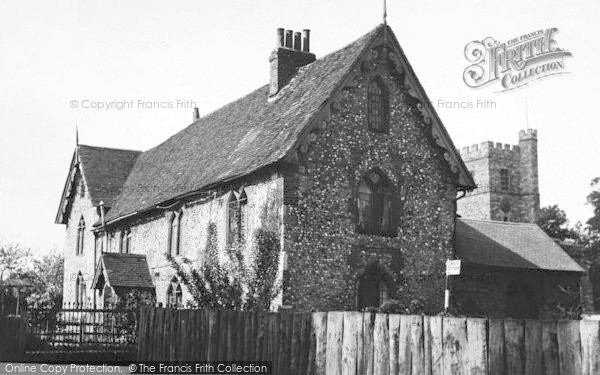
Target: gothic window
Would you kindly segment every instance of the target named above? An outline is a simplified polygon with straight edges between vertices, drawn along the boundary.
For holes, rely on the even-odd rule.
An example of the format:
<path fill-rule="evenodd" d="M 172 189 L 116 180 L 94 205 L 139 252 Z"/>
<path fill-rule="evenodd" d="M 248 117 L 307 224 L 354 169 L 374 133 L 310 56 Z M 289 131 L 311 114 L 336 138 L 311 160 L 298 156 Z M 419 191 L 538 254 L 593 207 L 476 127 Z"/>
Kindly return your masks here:
<path fill-rule="evenodd" d="M 178 280 L 174 277 L 171 281 L 167 290 L 167 307 L 174 307 L 179 308 L 183 307 L 182 298 L 182 289 L 180 284 Z"/>
<path fill-rule="evenodd" d="M 500 180 L 501 190 L 508 190 L 509 188 L 509 174 L 507 169 L 501 169 L 500 172 Z"/>
<path fill-rule="evenodd" d="M 77 236 L 76 253 L 78 255 L 83 253 L 84 240 L 85 226 L 85 222 L 83 216 L 82 216 L 78 224 Z"/>
<path fill-rule="evenodd" d="M 358 214 L 358 232 L 366 234 L 372 234 L 388 236 L 393 236 L 395 231 L 392 221 L 393 201 L 393 189 L 390 183 L 378 172 L 373 171 L 360 181 L 358 188 L 357 204 Z"/>
<path fill-rule="evenodd" d="M 131 251 L 131 239 L 132 239 L 131 235 L 131 231 L 132 230 L 128 229 L 126 231 L 122 232 L 121 243 L 121 253 L 129 254 Z"/>
<path fill-rule="evenodd" d="M 181 243 L 180 238 L 181 231 L 180 227 L 181 225 L 182 211 L 171 215 L 170 219 L 169 232 L 169 253 L 172 255 L 180 255 L 180 247 Z"/>
<path fill-rule="evenodd" d="M 373 131 L 380 132 L 384 132 L 388 131 L 389 125 L 389 105 L 386 88 L 381 78 L 377 77 L 369 83 L 368 87 L 367 100 L 368 105 L 367 112 L 369 128 Z"/>
<path fill-rule="evenodd" d="M 86 292 L 86 287 L 84 279 L 80 271 L 77 276 L 76 282 L 76 286 L 75 291 L 76 291 L 75 300 L 76 305 L 80 305 L 84 303 L 85 302 Z"/>
<path fill-rule="evenodd" d="M 357 303 L 359 310 L 370 307 L 379 307 L 390 300 L 390 287 L 389 283 L 390 279 L 380 266 L 372 265 L 368 267 L 359 280 L 358 288 Z"/>
<path fill-rule="evenodd" d="M 245 220 L 245 206 L 247 203 L 247 196 L 243 188 L 237 200 L 233 193 L 230 193 L 227 205 L 228 216 L 227 221 L 228 244 L 232 244 L 238 242 L 242 242 L 244 239 L 244 227 L 243 227 Z"/>

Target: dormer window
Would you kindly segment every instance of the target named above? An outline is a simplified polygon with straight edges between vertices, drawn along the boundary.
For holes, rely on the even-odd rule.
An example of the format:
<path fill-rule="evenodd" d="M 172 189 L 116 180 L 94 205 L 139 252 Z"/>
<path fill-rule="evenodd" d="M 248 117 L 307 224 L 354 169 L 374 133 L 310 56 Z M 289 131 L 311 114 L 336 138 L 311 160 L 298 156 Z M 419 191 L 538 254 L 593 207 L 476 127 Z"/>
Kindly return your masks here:
<path fill-rule="evenodd" d="M 368 86 L 367 99 L 368 108 L 367 109 L 368 125 L 370 130 L 377 132 L 387 132 L 389 128 L 389 102 L 387 93 L 387 89 L 383 81 L 379 76 L 370 82 Z"/>
<path fill-rule="evenodd" d="M 357 199 L 358 217 L 358 221 L 357 230 L 359 233 L 391 236 L 395 235 L 395 229 L 392 223 L 393 186 L 388 179 L 377 171 L 371 171 L 359 182 Z"/>
<path fill-rule="evenodd" d="M 85 223 L 83 216 L 82 216 L 78 224 L 77 234 L 76 255 L 84 254 L 83 253 L 84 243 Z"/>

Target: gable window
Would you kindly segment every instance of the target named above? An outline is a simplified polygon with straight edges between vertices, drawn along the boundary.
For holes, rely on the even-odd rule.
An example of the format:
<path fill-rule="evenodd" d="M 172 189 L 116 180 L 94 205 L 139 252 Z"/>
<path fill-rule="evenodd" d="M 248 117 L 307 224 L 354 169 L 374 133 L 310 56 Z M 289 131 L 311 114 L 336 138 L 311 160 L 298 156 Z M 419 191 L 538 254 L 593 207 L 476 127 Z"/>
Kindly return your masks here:
<path fill-rule="evenodd" d="M 121 253 L 129 254 L 131 251 L 131 231 L 132 230 L 128 229 L 126 231 L 122 232 L 121 243 Z"/>
<path fill-rule="evenodd" d="M 76 255 L 82 254 L 83 252 L 84 240 L 85 226 L 85 222 L 83 216 L 82 216 L 78 224 L 77 237 L 76 251 Z"/>
<path fill-rule="evenodd" d="M 358 186 L 357 206 L 358 212 L 358 232 L 366 234 L 372 234 L 388 236 L 393 236 L 395 231 L 392 222 L 392 217 L 393 189 L 389 181 L 376 171 L 368 172 L 366 177 L 361 180 Z"/>
<path fill-rule="evenodd" d="M 182 298 L 182 289 L 180 284 L 178 280 L 174 277 L 171 281 L 167 290 L 167 307 L 174 307 L 179 308 L 183 307 Z"/>
<path fill-rule="evenodd" d="M 501 190 L 508 190 L 509 188 L 509 174 L 507 169 L 500 169 L 500 180 Z"/>
<path fill-rule="evenodd" d="M 244 239 L 244 229 L 243 225 L 245 221 L 245 210 L 244 208 L 247 203 L 247 196 L 243 188 L 237 200 L 233 193 L 230 193 L 227 205 L 228 216 L 227 221 L 227 232 L 228 234 L 227 239 L 229 245 L 237 242 L 242 242 Z"/>
<path fill-rule="evenodd" d="M 367 99 L 368 108 L 367 109 L 368 123 L 370 130 L 378 132 L 387 132 L 389 127 L 389 103 L 387 95 L 387 90 L 381 78 L 377 77 L 370 82 L 368 86 Z"/>
<path fill-rule="evenodd" d="M 180 227 L 181 225 L 182 211 L 177 212 L 179 213 L 172 214 L 170 218 L 169 229 L 169 248 L 168 250 L 171 255 L 180 255 L 180 236 L 181 232 Z"/>

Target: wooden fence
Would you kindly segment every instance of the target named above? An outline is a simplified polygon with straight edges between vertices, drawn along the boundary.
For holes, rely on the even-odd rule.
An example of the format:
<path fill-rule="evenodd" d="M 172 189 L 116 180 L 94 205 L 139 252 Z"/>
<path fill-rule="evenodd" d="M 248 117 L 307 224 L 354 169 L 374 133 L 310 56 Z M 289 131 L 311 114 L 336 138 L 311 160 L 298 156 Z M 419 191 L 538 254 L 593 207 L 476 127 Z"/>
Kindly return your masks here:
<path fill-rule="evenodd" d="M 469 318 L 436 317 L 350 312 L 308 313 L 261 313 L 221 311 L 160 309 L 143 309 L 140 315 L 138 346 L 138 360 L 198 361 L 209 360 L 258 360 L 273 361 L 274 374 L 380 375 L 401 374 L 421 375 L 450 374 L 472 375 L 509 374 L 589 375 L 600 374 L 600 322 L 591 320 L 573 321 L 495 320 Z"/>
<path fill-rule="evenodd" d="M 7 361 L 16 361 L 22 358 L 22 354 L 24 350 L 26 338 L 25 323 L 21 316 L 0 316 L 0 362 Z"/>

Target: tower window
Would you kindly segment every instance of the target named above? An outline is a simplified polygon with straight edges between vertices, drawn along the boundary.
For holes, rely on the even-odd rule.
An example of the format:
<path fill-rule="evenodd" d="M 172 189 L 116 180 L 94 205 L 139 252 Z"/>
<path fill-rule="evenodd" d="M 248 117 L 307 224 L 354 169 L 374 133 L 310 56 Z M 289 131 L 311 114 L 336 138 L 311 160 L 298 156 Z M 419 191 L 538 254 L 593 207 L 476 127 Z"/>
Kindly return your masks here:
<path fill-rule="evenodd" d="M 390 183 L 378 172 L 373 171 L 360 181 L 358 188 L 357 204 L 358 214 L 358 230 L 360 233 L 390 236 L 395 234 L 392 222 L 392 203 L 393 189 Z"/>
<path fill-rule="evenodd" d="M 389 105 L 386 88 L 381 78 L 377 77 L 369 83 L 367 97 L 368 109 L 368 123 L 370 130 L 378 132 L 387 132 L 389 127 Z"/>
<path fill-rule="evenodd" d="M 509 174 L 507 169 L 501 169 L 500 172 L 500 184 L 501 190 L 508 190 L 509 188 Z"/>

